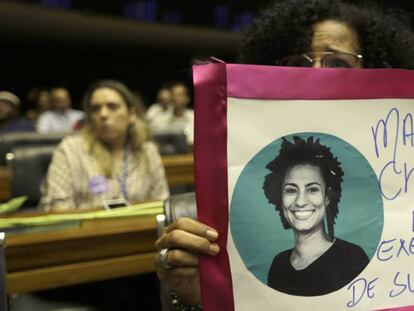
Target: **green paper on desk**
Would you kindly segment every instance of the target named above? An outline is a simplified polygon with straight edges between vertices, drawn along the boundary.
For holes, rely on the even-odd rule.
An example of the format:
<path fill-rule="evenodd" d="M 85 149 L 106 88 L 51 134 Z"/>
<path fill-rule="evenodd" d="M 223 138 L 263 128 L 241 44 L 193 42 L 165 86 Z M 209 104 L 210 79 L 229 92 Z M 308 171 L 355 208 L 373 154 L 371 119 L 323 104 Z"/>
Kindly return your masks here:
<path fill-rule="evenodd" d="M 13 212 L 19 209 L 27 199 L 27 196 L 21 196 L 12 199 L 5 203 L 0 204 L 0 215 Z"/>
<path fill-rule="evenodd" d="M 81 213 L 54 214 L 38 216 L 26 217 L 0 218 L 0 228 L 8 228 L 16 226 L 40 226 L 56 224 L 64 222 L 83 221 L 81 220 L 97 219 L 118 218 L 122 217 L 149 216 L 163 213 L 163 204 L 161 200 L 156 202 L 146 203 L 129 206 L 108 211 L 106 210 Z"/>

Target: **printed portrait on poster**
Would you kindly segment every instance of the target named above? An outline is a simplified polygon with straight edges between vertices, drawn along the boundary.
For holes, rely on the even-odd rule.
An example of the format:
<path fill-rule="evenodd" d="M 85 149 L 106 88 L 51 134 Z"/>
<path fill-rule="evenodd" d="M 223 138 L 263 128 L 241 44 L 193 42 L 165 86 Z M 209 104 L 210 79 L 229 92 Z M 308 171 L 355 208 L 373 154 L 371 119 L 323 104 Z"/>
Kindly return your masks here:
<path fill-rule="evenodd" d="M 339 290 L 354 280 L 367 266 L 377 247 L 382 232 L 383 216 L 383 207 L 377 179 L 367 160 L 354 148 L 343 140 L 331 135 L 320 133 L 297 133 L 279 138 L 258 152 L 245 167 L 236 184 L 231 205 L 230 219 L 232 235 L 237 249 L 247 268 L 263 283 L 279 292 L 297 296 L 315 296 L 324 295 Z M 367 180 L 361 176 L 370 176 Z M 250 220 L 250 227 L 245 225 Z"/>

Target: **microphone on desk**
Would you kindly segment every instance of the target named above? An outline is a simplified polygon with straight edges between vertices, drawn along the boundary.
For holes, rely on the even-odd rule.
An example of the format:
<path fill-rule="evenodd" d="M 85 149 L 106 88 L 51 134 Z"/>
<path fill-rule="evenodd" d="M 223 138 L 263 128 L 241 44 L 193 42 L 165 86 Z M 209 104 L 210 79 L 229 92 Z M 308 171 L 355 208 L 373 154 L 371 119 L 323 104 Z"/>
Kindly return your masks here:
<path fill-rule="evenodd" d="M 7 311 L 7 302 L 6 283 L 5 285 L 6 278 L 5 257 L 5 234 L 4 232 L 0 232 L 0 282 L 0 311 Z"/>
<path fill-rule="evenodd" d="M 156 215 L 157 227 L 157 232 L 159 238 L 162 235 L 164 227 L 165 227 L 166 216 L 163 214 L 158 214 L 160 215 Z"/>

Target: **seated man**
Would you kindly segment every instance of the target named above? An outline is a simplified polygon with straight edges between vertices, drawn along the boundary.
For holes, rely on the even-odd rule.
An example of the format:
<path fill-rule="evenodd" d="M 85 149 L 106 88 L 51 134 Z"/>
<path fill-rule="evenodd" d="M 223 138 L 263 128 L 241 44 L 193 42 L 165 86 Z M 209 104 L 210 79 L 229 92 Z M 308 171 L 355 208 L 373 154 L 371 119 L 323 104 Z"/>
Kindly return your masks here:
<path fill-rule="evenodd" d="M 27 120 L 23 118 L 19 117 L 20 100 L 17 96 L 12 93 L 3 90 L 0 94 L 0 133 L 16 132 L 21 131 L 34 131 L 33 125 Z"/>
<path fill-rule="evenodd" d="M 172 109 L 171 100 L 171 92 L 169 88 L 167 87 L 163 87 L 158 91 L 157 96 L 157 101 L 149 107 L 149 108 L 146 113 L 145 117 L 149 124 L 151 125 L 154 120 L 156 120 L 166 114 L 167 114 L 171 113 Z"/>
<path fill-rule="evenodd" d="M 65 132 L 69 132 L 74 130 L 75 124 L 84 117 L 84 113 L 82 111 L 71 109 L 71 99 L 68 90 L 62 87 L 56 87 L 51 89 L 50 94 L 50 102 L 53 110 L 47 111 L 45 112 L 39 117 L 37 125 L 37 131 L 40 133 Z"/>
<path fill-rule="evenodd" d="M 172 85 L 170 89 L 171 93 L 172 106 L 173 108 L 171 113 L 167 113 L 160 116 L 151 123 L 151 130 L 182 130 L 186 136 L 188 144 L 192 145 L 194 138 L 193 139 L 194 131 L 194 114 L 193 110 L 188 108 L 188 106 L 190 103 L 190 98 L 188 89 L 186 85 L 181 82 L 177 82 Z"/>

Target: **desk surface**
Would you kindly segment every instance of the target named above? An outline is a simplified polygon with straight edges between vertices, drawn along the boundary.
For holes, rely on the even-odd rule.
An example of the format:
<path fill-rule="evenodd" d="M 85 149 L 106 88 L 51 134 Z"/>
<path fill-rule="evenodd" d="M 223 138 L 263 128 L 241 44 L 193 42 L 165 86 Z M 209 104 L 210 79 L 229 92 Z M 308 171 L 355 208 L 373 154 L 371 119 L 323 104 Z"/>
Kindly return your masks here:
<path fill-rule="evenodd" d="M 194 184 L 194 158 L 193 154 L 183 154 L 181 155 L 162 156 L 162 160 L 165 168 L 167 180 L 170 186 L 183 185 L 190 185 Z"/>
<path fill-rule="evenodd" d="M 193 154 L 182 154 L 180 155 L 163 156 L 162 159 L 165 168 L 167 180 L 170 187 L 180 185 L 190 185 L 194 184 L 194 161 Z M 10 181 L 11 176 L 10 172 L 7 167 L 0 167 L 0 202 L 8 200 L 11 196 Z"/>
<path fill-rule="evenodd" d="M 154 243 L 157 237 L 155 216 L 137 217 L 95 220 L 86 220 L 81 223 L 80 227 L 43 232 L 27 233 L 7 237 L 5 250 L 7 275 L 7 292 L 12 293 L 18 293 L 27 292 L 119 277 L 155 271 L 154 260 Z"/>
<path fill-rule="evenodd" d="M 6 251 L 7 289 L 9 293 L 27 292 L 76 284 L 150 272 L 155 271 L 153 243 L 156 239 L 156 224 L 155 217 L 136 217 L 131 218 L 82 221 L 81 227 L 47 232 L 39 232 L 8 237 L 6 241 Z M 170 186 L 186 184 L 192 184 L 194 180 L 193 155 L 188 153 L 183 155 L 163 156 L 163 162 L 165 166 L 167 179 Z M 10 173 L 6 167 L 0 167 L 0 201 L 8 200 L 10 196 Z"/>

